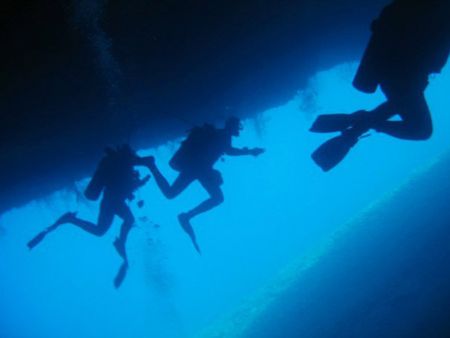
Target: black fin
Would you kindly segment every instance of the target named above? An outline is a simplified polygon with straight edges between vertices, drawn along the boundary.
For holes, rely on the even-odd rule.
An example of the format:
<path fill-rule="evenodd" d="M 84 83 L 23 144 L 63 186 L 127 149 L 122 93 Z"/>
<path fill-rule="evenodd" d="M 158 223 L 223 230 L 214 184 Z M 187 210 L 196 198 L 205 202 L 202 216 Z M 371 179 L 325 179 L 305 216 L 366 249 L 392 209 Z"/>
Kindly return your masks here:
<path fill-rule="evenodd" d="M 351 126 L 354 121 L 353 115 L 349 114 L 327 114 L 325 115 L 319 115 L 316 119 L 312 125 L 310 129 L 311 132 L 322 133 L 336 132 L 343 131 Z"/>
<path fill-rule="evenodd" d="M 338 136 L 331 139 L 322 144 L 319 148 L 315 150 L 311 156 L 314 161 L 322 170 L 326 172 L 332 169 L 343 160 L 352 147 L 355 145 L 358 140 L 358 138 L 352 135 L 352 136 L 347 135 L 343 134 L 345 135 Z"/>

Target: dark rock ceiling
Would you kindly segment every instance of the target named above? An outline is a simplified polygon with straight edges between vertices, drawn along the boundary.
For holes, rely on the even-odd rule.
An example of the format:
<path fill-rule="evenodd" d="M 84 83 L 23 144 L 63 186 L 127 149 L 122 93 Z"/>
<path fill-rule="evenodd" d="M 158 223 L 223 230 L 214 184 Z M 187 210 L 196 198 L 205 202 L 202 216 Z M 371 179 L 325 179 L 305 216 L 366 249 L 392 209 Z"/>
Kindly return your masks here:
<path fill-rule="evenodd" d="M 238 1 L 220 0 L 116 0 L 2 0 L 0 7 L 0 33 L 2 44 L 0 58 L 0 212 L 62 187 L 91 172 L 105 145 L 128 142 L 137 147 L 155 145 L 180 135 L 191 124 L 207 121 L 218 121 L 231 114 L 248 117 L 286 101 L 304 86 L 309 76 L 322 69 L 360 56 L 369 33 L 369 24 L 388 0 L 359 1 L 355 0 L 242 0 Z"/>

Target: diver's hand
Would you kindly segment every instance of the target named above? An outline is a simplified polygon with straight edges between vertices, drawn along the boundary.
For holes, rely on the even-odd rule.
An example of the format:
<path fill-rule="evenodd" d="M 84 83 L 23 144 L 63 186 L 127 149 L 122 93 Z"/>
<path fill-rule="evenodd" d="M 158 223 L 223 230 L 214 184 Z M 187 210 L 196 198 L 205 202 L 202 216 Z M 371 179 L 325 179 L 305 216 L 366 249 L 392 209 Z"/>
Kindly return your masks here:
<path fill-rule="evenodd" d="M 260 155 L 265 152 L 265 149 L 263 148 L 251 148 L 253 149 L 249 149 L 249 154 L 256 157 Z"/>

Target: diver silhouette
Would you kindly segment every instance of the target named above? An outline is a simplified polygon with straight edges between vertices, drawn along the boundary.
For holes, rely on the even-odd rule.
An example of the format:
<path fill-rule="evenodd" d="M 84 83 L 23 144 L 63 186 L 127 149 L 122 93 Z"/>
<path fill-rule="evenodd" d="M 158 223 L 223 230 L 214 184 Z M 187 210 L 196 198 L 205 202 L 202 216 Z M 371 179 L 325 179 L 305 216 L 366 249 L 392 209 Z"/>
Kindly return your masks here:
<path fill-rule="evenodd" d="M 223 202 L 224 198 L 221 186 L 223 182 L 221 173 L 212 166 L 224 155 L 237 156 L 248 155 L 257 156 L 265 151 L 261 148 L 236 148 L 232 146 L 232 137 L 238 137 L 242 129 L 242 125 L 239 119 L 235 117 L 231 117 L 226 120 L 224 129 L 219 129 L 210 124 L 192 128 L 188 135 L 170 161 L 170 166 L 180 173 L 171 186 L 157 167 L 153 157 L 147 161 L 149 168 L 153 175 L 158 186 L 167 199 L 171 199 L 176 197 L 190 185 L 193 181 L 198 180 L 210 197 L 194 208 L 178 215 L 179 222 L 185 232 L 189 235 L 196 250 L 200 253 L 200 249 L 197 243 L 195 234 L 189 221 L 196 216 L 209 210 L 217 206 Z"/>
<path fill-rule="evenodd" d="M 448 59 L 450 48 L 450 0 L 395 0 L 383 10 L 378 18 L 371 25 L 372 35 L 363 56 L 353 82 L 355 88 L 366 93 L 373 93 L 379 85 L 387 100 L 372 111 L 360 110 L 351 114 L 341 114 L 319 115 L 309 131 L 322 133 L 341 132 L 340 136 L 335 137 L 322 144 L 312 155 L 313 160 L 326 172 L 338 164 L 365 133 L 371 129 L 398 138 L 408 140 L 425 140 L 431 137 L 433 129 L 431 115 L 424 94 L 430 74 L 440 72 Z M 397 114 L 401 120 L 391 120 Z"/>
<path fill-rule="evenodd" d="M 117 237 L 113 244 L 115 248 L 124 261 L 114 282 L 115 286 L 119 287 L 125 277 L 128 264 L 128 260 L 125 247 L 126 240 L 135 220 L 133 215 L 127 203 L 127 200 L 134 200 L 133 192 L 150 180 L 149 174 L 141 180 L 139 174 L 133 166 L 144 165 L 145 159 L 138 157 L 132 149 L 126 144 L 116 148 L 107 148 L 104 156 L 98 165 L 94 174 L 85 191 L 85 196 L 91 200 L 97 200 L 103 191 L 97 223 L 97 225 L 89 221 L 78 218 L 76 212 L 68 212 L 64 214 L 52 225 L 33 238 L 27 245 L 31 249 L 40 243 L 45 237 L 49 233 L 55 230 L 64 224 L 72 224 L 95 236 L 103 236 L 111 226 L 116 215 L 123 220 L 119 237 Z"/>

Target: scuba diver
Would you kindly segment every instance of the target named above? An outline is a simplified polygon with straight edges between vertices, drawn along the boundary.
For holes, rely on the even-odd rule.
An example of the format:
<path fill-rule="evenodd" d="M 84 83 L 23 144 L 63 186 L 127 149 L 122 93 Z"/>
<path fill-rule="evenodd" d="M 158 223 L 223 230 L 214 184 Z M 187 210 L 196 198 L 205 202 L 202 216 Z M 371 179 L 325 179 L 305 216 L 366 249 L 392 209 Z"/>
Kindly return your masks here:
<path fill-rule="evenodd" d="M 123 145 L 114 149 L 110 148 L 106 148 L 104 156 L 98 165 L 94 174 L 85 191 L 86 198 L 94 201 L 98 199 L 103 191 L 97 223 L 97 225 L 89 221 L 78 218 L 76 212 L 68 212 L 63 215 L 52 225 L 33 238 L 27 245 L 31 250 L 42 241 L 47 234 L 55 230 L 64 224 L 72 224 L 95 236 L 103 236 L 111 226 L 116 215 L 123 220 L 119 237 L 117 237 L 113 244 L 118 253 L 124 261 L 114 282 L 116 287 L 120 286 L 126 274 L 128 266 L 128 261 L 125 246 L 126 240 L 135 220 L 127 202 L 134 199 L 134 191 L 145 184 L 150 178 L 149 174 L 141 180 L 138 173 L 133 166 L 144 165 L 145 159 L 138 157 L 134 151 L 127 145 Z"/>
<path fill-rule="evenodd" d="M 408 140 L 425 140 L 431 137 L 433 128 L 430 112 L 424 94 L 428 81 L 428 76 L 433 73 L 439 73 L 447 61 L 450 50 L 450 0 L 397 0 L 384 8 L 380 16 L 371 24 L 372 36 L 367 46 L 353 82 L 355 88 L 366 93 L 374 93 L 379 85 L 388 100 L 371 111 L 360 110 L 351 114 L 341 114 L 319 115 L 309 131 L 322 133 L 341 132 L 340 136 L 335 137 L 322 144 L 312 155 L 313 160 L 326 172 L 338 164 L 365 133 L 371 129 L 398 138 Z M 400 120 L 390 120 L 396 115 L 400 116 Z"/>
<path fill-rule="evenodd" d="M 172 158 L 169 163 L 171 167 L 180 173 L 171 186 L 157 167 L 153 157 L 146 162 L 155 179 L 156 183 L 166 198 L 171 199 L 176 197 L 190 185 L 193 181 L 198 180 L 210 197 L 191 210 L 178 215 L 178 220 L 184 231 L 189 235 L 196 250 L 201 253 L 192 227 L 189 221 L 194 217 L 211 209 L 222 203 L 224 199 L 223 193 L 220 187 L 223 182 L 221 173 L 212 167 L 222 155 L 238 156 L 247 155 L 258 156 L 265 151 L 261 148 L 236 148 L 232 146 L 232 137 L 237 137 L 242 129 L 242 125 L 239 119 L 235 117 L 231 117 L 226 120 L 224 129 L 219 129 L 210 124 L 206 124 L 200 127 L 195 127 L 191 129 L 187 137 L 182 143 L 179 149 Z"/>

